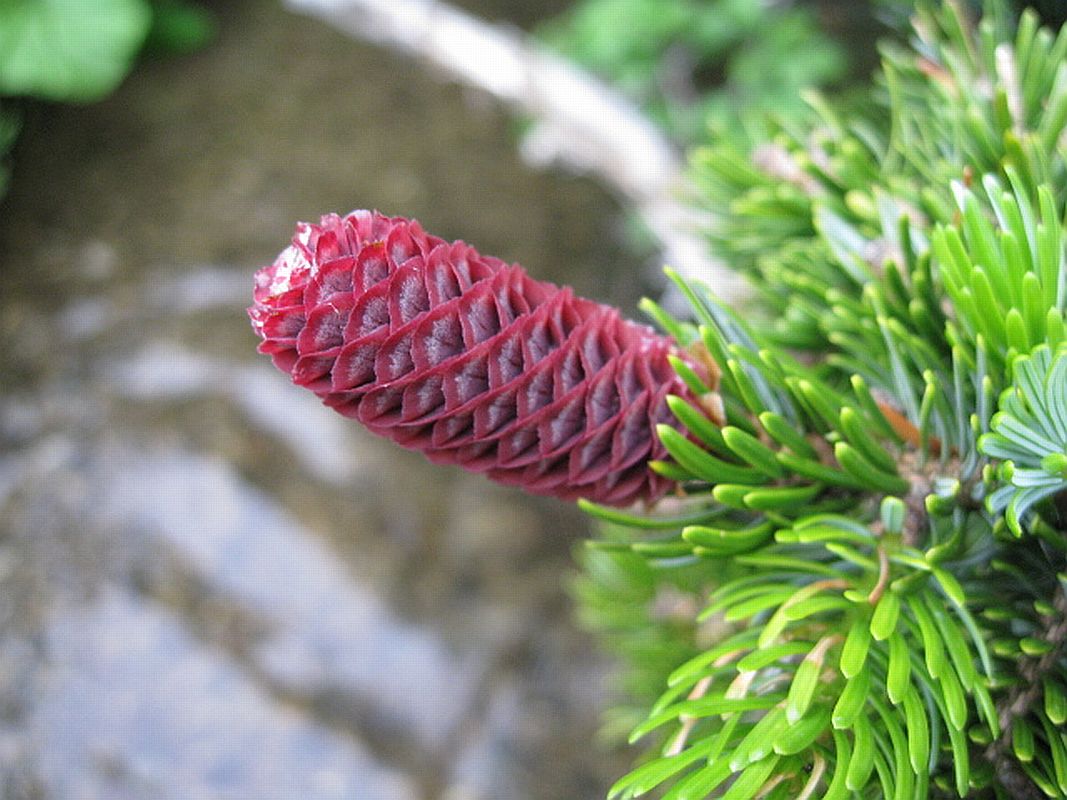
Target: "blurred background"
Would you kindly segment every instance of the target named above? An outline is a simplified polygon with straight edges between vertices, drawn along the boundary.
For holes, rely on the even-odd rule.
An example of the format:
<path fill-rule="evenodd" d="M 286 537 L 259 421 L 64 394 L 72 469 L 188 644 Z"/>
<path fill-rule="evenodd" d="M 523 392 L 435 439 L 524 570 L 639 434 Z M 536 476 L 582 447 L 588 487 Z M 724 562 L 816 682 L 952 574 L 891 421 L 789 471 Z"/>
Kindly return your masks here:
<path fill-rule="evenodd" d="M 609 180 L 529 167 L 518 154 L 538 123 L 426 66 L 424 59 L 342 33 L 341 19 L 312 18 L 273 0 L 194 4 L 160 0 L 29 0 L 0 6 L 0 338 L 0 797 L 11 800 L 262 799 L 597 799 L 628 764 L 625 752 L 596 733 L 612 692 L 610 662 L 575 624 L 567 588 L 588 522 L 573 506 L 526 496 L 401 450 L 328 411 L 259 356 L 246 316 L 252 273 L 285 246 L 296 221 L 361 207 L 417 217 L 431 233 L 459 239 L 633 315 L 640 295 L 658 293 L 659 244 Z M 839 87 L 863 78 L 876 58 L 871 43 L 899 4 L 763 2 L 759 0 L 466 0 L 455 5 L 519 43 L 527 34 L 620 91 L 676 157 L 708 135 L 744 135 L 743 112 L 788 111 L 805 84 Z"/>

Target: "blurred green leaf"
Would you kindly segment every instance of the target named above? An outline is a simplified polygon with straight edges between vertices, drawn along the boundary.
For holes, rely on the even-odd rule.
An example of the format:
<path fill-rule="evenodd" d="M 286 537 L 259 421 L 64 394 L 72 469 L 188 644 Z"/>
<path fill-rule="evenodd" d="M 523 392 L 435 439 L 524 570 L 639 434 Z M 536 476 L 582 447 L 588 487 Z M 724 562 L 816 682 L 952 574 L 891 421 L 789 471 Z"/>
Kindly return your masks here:
<path fill-rule="evenodd" d="M 152 22 L 145 41 L 145 50 L 166 54 L 187 54 L 202 49 L 214 39 L 218 31 L 218 23 L 214 14 L 204 7 L 186 0 L 152 0 Z"/>
<path fill-rule="evenodd" d="M 0 4 L 0 93 L 12 95 L 29 95 L 55 100 L 86 102 L 99 99 L 113 90 L 126 75 L 144 40 L 151 21 L 151 12 L 144 0 L 3 0 Z"/>

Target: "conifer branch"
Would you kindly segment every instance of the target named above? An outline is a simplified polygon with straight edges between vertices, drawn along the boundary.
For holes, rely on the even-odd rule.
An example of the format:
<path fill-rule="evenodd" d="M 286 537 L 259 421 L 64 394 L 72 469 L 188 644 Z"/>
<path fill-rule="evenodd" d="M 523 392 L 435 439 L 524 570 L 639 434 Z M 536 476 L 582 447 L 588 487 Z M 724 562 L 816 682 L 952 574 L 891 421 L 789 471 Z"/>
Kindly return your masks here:
<path fill-rule="evenodd" d="M 1039 788 L 1020 770 L 1017 762 L 1011 755 L 1012 740 L 1011 735 L 1016 721 L 1026 716 L 1034 705 L 1042 696 L 1044 678 L 1058 669 L 1062 674 L 1062 662 L 1067 644 L 1067 596 L 1061 583 L 1057 583 L 1053 602 L 1054 614 L 1043 617 L 1042 622 L 1045 626 L 1039 637 L 1051 647 L 1041 658 L 1024 658 L 1017 669 L 1021 680 L 998 706 L 997 711 L 1002 732 L 1001 736 L 986 749 L 985 756 L 996 768 L 1005 787 L 1021 800 L 1039 800 L 1044 796 Z"/>
<path fill-rule="evenodd" d="M 886 45 L 877 106 L 858 112 L 847 103 L 811 94 L 807 117 L 773 122 L 751 141 L 717 140 L 695 154 L 692 177 L 714 222 L 707 235 L 716 253 L 751 278 L 764 311 L 740 315 L 708 286 L 667 270 L 691 308 L 692 320 L 678 320 L 650 300 L 642 305 L 665 334 L 622 321 L 614 310 L 526 276 L 522 269 L 428 235 L 412 221 L 361 212 L 299 227 L 292 246 L 258 274 L 252 321 L 274 363 L 341 412 L 425 455 L 560 498 L 583 496 L 582 507 L 604 522 L 603 535 L 579 554 L 584 571 L 575 588 L 582 616 L 623 659 L 634 704 L 619 710 L 632 742 L 653 742 L 644 760 L 611 788 L 610 797 L 628 800 L 659 790 L 669 798 L 792 799 L 1067 796 L 1067 596 L 1067 535 L 1060 515 L 1067 489 L 1067 31 L 1044 31 L 1030 12 L 1013 21 L 999 0 L 987 0 L 983 19 L 971 21 L 960 2 L 919 2 L 912 46 Z M 677 495 L 650 509 L 627 508 L 634 500 L 657 501 L 673 489 Z"/>

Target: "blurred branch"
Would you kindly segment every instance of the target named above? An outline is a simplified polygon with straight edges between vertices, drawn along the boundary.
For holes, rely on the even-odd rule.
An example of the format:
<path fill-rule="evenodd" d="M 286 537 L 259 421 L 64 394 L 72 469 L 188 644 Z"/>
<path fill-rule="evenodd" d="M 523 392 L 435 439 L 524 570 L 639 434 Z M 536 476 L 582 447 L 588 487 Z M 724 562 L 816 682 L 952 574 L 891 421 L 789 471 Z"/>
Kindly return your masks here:
<path fill-rule="evenodd" d="M 705 226 L 698 212 L 681 199 L 687 191 L 681 155 L 666 136 L 628 100 L 580 68 L 545 50 L 520 31 L 485 22 L 438 0 L 285 0 L 290 9 L 319 18 L 347 34 L 409 53 L 465 85 L 480 88 L 536 122 L 523 144 L 523 155 L 541 165 L 557 161 L 591 174 L 610 186 L 634 209 L 658 241 L 665 261 L 684 274 L 706 281 L 726 301 L 741 299 L 746 291 L 739 278 L 712 259 L 700 231 Z"/>

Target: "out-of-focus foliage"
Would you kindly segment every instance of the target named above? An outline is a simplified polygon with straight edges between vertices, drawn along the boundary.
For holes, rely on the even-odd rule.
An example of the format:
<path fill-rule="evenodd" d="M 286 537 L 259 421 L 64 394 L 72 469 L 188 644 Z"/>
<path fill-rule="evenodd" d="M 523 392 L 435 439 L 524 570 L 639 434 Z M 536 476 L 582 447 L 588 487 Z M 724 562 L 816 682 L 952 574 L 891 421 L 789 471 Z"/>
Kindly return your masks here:
<path fill-rule="evenodd" d="M 0 197 L 1 199 L 7 187 L 8 175 L 7 154 L 13 144 L 19 128 L 19 120 L 17 115 L 0 101 Z"/>
<path fill-rule="evenodd" d="M 188 52 L 203 46 L 215 33 L 214 17 L 202 7 L 177 0 L 0 0 L 0 95 L 37 97 L 42 99 L 71 102 L 87 102 L 101 99 L 113 90 L 126 75 L 143 46 L 163 52 Z"/>
<path fill-rule="evenodd" d="M 143 0 L 4 0 L 0 5 L 0 94 L 33 96 L 51 100 L 90 101 L 99 99 L 114 89 L 126 74 L 142 44 L 151 24 L 151 10 Z"/>
<path fill-rule="evenodd" d="M 1047 25 L 1057 27 L 1067 24 L 1067 4 L 1061 0 L 1029 0 L 1029 2 L 1023 2 L 1023 0 L 1017 0 L 1017 4 L 1032 7 L 1041 14 L 1042 18 Z"/>
<path fill-rule="evenodd" d="M 754 0 L 582 0 L 568 12 L 543 26 L 540 32 L 546 42 L 621 88 L 683 143 L 697 140 L 709 122 L 733 126 L 739 110 L 762 110 L 783 113 L 797 107 L 800 88 L 831 83 L 843 77 L 846 64 L 842 49 L 819 31 L 812 15 L 806 9 Z"/>
<path fill-rule="evenodd" d="M 187 53 L 205 45 L 215 35 L 215 18 L 202 7 L 177 0 L 0 0 L 0 96 L 80 103 L 104 99 L 125 78 L 142 49 L 166 53 Z M 19 117 L 10 99 L 0 109 L 0 198 L 7 185 L 7 156 L 14 143 L 19 126 Z"/>
<path fill-rule="evenodd" d="M 645 305 L 683 344 L 708 354 L 722 372 L 718 382 L 675 364 L 695 395 L 717 392 L 728 421 L 718 428 L 702 409 L 674 397 L 668 403 L 688 435 L 663 425 L 658 433 L 672 460 L 651 466 L 678 479 L 685 497 L 647 517 L 586 506 L 611 524 L 606 541 L 594 543 L 579 597 L 585 622 L 606 632 L 629 666 L 627 682 L 647 705 L 630 738 L 652 743 L 646 758 L 611 790 L 614 797 L 773 799 L 1067 798 L 1067 324 L 1067 32 L 1044 29 L 1032 11 L 1016 18 L 1006 2 L 987 0 L 980 22 L 963 1 L 919 3 L 910 45 L 888 43 L 869 102 L 847 104 L 806 92 L 811 112 L 778 120 L 760 141 L 719 138 L 695 152 L 693 173 L 711 221 L 708 240 L 719 257 L 751 276 L 760 302 L 743 313 L 719 303 L 710 289 L 675 278 L 691 304 L 695 325 L 673 320 L 654 304 Z M 648 630 L 665 595 L 675 599 L 668 635 Z M 662 676 L 658 698 L 647 700 L 655 676 Z"/>
<path fill-rule="evenodd" d="M 703 579 L 703 570 L 684 565 L 678 568 L 631 552 L 625 531 L 605 524 L 601 529 L 603 537 L 594 547 L 580 548 L 576 554 L 582 573 L 572 586 L 572 593 L 578 602 L 582 623 L 597 630 L 606 649 L 621 660 L 635 666 L 625 674 L 620 701 L 610 711 L 602 732 L 607 740 L 623 738 L 644 718 L 648 708 L 659 696 L 667 677 L 678 663 L 696 655 L 699 626 L 695 620 Z"/>
<path fill-rule="evenodd" d="M 152 23 L 144 43 L 144 50 L 149 53 L 173 54 L 178 55 L 194 52 L 206 46 L 217 34 L 217 22 L 213 14 L 203 7 L 183 0 L 153 0 L 152 5 L 153 16 Z"/>

